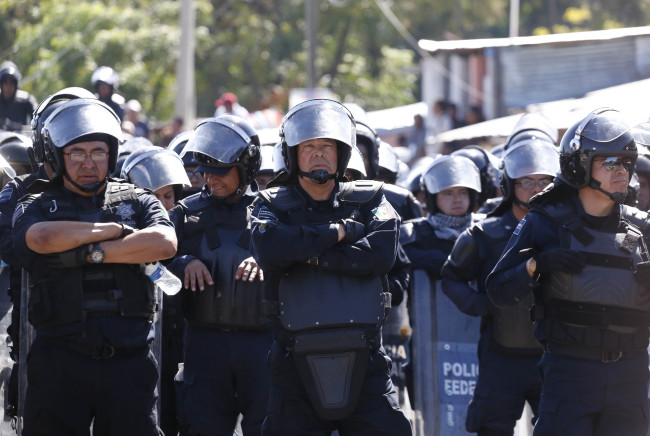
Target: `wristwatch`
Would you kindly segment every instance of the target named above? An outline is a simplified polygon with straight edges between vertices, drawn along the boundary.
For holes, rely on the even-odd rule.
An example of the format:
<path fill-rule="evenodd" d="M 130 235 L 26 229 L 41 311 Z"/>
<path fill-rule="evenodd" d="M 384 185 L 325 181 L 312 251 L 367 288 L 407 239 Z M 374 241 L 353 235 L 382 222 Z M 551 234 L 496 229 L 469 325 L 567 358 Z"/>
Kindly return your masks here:
<path fill-rule="evenodd" d="M 95 264 L 99 264 L 103 262 L 104 260 L 105 254 L 103 250 L 99 244 L 95 244 L 97 245 L 93 245 L 91 251 L 90 249 L 89 255 L 91 263 Z"/>

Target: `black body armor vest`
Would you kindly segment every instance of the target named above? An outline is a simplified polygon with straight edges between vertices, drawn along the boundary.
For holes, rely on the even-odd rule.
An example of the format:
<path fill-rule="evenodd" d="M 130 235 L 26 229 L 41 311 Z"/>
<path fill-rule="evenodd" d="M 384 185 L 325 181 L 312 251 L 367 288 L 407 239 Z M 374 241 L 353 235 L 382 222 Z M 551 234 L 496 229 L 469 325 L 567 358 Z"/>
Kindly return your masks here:
<path fill-rule="evenodd" d="M 385 276 L 363 277 L 343 274 L 326 270 L 311 264 L 303 263 L 292 266 L 291 271 L 280 278 L 278 292 L 281 325 L 286 330 L 295 331 L 333 327 L 362 327 L 379 326 L 383 321 L 390 306 L 390 295 L 387 288 Z M 381 183 L 369 181 L 359 181 L 350 183 L 341 183 L 339 192 L 335 194 L 334 207 L 331 214 L 309 210 L 306 200 L 296 187 L 288 186 L 268 189 L 259 193 L 264 200 L 283 213 L 284 218 L 279 219 L 285 224 L 295 225 L 335 223 L 340 219 L 353 217 L 359 222 L 367 222 L 367 212 L 363 206 L 371 202 L 377 195 L 381 195 Z"/>
<path fill-rule="evenodd" d="M 156 305 L 153 284 L 142 272 L 140 265 L 122 264 L 108 264 L 88 265 L 81 268 L 67 268 L 55 269 L 49 268 L 45 262 L 39 262 L 30 272 L 32 281 L 29 305 L 29 320 L 37 330 L 82 321 L 95 314 L 111 314 L 152 320 Z M 48 221 L 119 222 L 135 227 L 136 223 L 132 218 L 141 215 L 141 205 L 137 199 L 138 191 L 134 185 L 118 182 L 108 181 L 103 204 L 94 209 L 79 207 L 81 199 L 64 193 L 59 189 L 50 190 L 43 193 L 35 200 Z"/>
<path fill-rule="evenodd" d="M 234 279 L 235 272 L 242 261 L 251 256 L 249 248 L 250 240 L 249 211 L 247 207 L 252 201 L 253 197 L 245 196 L 231 208 L 216 202 L 211 198 L 199 194 L 181 201 L 185 208 L 184 238 L 188 246 L 194 249 L 190 252 L 200 259 L 209 269 L 214 282 L 214 286 L 207 286 L 203 292 L 182 289 L 182 300 L 183 312 L 188 321 L 195 326 L 213 328 L 267 329 L 268 321 L 263 310 L 263 299 L 265 283 L 258 280 L 251 282 Z"/>

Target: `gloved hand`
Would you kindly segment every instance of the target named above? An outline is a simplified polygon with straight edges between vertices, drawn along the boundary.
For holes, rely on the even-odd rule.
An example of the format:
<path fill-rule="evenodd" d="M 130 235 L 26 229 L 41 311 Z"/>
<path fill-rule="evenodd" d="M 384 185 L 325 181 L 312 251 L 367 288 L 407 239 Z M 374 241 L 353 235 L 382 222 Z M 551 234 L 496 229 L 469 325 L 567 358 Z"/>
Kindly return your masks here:
<path fill-rule="evenodd" d="M 547 250 L 533 256 L 535 260 L 536 264 L 535 272 L 540 273 L 547 273 L 555 271 L 559 271 L 571 274 L 578 274 L 583 270 L 586 265 L 584 256 L 580 253 L 574 250 L 566 248 L 557 248 L 553 249 Z"/>
<path fill-rule="evenodd" d="M 350 244 L 354 243 L 365 236 L 365 225 L 359 222 L 352 219 L 343 219 L 338 221 L 338 223 L 343 225 L 345 229 L 345 235 L 341 241 L 342 243 L 346 243 Z"/>
<path fill-rule="evenodd" d="M 45 263 L 51 268 L 74 268 L 83 266 L 88 264 L 87 258 L 88 254 L 88 244 L 81 245 L 82 246 L 69 250 L 63 252 L 44 255 Z"/>
<path fill-rule="evenodd" d="M 119 238 L 123 238 L 129 235 L 134 233 L 136 230 L 136 229 L 132 227 L 125 224 L 121 224 L 122 228 L 122 232 Z"/>

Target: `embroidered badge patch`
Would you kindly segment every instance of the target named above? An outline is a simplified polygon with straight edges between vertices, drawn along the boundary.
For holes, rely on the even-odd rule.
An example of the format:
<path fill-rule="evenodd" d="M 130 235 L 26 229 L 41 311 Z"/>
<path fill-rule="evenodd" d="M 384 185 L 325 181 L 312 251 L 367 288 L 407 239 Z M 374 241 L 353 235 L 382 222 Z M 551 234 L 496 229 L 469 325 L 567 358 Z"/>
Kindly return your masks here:
<path fill-rule="evenodd" d="M 374 214 L 377 219 L 384 220 L 394 219 L 396 217 L 395 216 L 391 210 L 391 209 L 385 206 L 378 206 L 372 210 L 373 215 Z"/>

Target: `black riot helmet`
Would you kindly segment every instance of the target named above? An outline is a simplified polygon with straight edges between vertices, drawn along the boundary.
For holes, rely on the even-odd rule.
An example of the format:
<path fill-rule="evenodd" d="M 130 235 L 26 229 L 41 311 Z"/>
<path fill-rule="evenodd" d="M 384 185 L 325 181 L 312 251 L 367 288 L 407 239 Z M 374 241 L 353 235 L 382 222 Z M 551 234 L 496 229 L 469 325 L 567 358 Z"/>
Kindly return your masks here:
<path fill-rule="evenodd" d="M 126 141 L 119 145 L 118 152 L 118 156 L 115 167 L 111 173 L 111 177 L 122 177 L 121 174 L 125 162 L 132 153 L 143 148 L 154 147 L 151 141 L 143 137 L 133 137 L 126 140 Z"/>
<path fill-rule="evenodd" d="M 521 116 L 507 140 L 504 146 L 504 151 L 519 141 L 527 139 L 533 139 L 545 141 L 552 143 L 553 145 L 557 145 L 558 135 L 558 130 L 548 118 L 542 112 L 530 112 Z"/>
<path fill-rule="evenodd" d="M 67 101 L 79 98 L 87 98 L 91 99 L 96 97 L 91 92 L 86 89 L 78 87 L 70 87 L 61 90 L 49 96 L 38 105 L 33 114 L 31 123 L 34 157 L 37 163 L 41 163 L 45 162 L 45 156 L 44 145 L 42 135 L 42 129 L 45 121 L 56 108 Z"/>
<path fill-rule="evenodd" d="M 182 153 L 193 153 L 195 160 L 199 163 L 198 171 L 218 174 L 224 174 L 233 167 L 237 168 L 239 179 L 239 188 L 236 192 L 235 197 L 245 191 L 245 187 L 253 182 L 261 163 L 261 154 L 259 148 L 248 134 L 236 124 L 227 119 L 217 118 L 209 118 L 200 122 L 194 130 L 194 134 L 188 141 Z"/>
<path fill-rule="evenodd" d="M 16 87 L 18 88 L 18 84 L 21 80 L 22 76 L 16 64 L 11 61 L 4 61 L 0 66 L 0 82 L 2 82 L 8 78 L 12 79 L 16 83 Z"/>
<path fill-rule="evenodd" d="M 253 144 L 260 148 L 261 145 L 259 137 L 257 132 L 251 123 L 244 119 L 238 116 L 230 114 L 223 114 L 218 116 L 219 120 L 220 119 L 226 120 L 242 129 L 251 139 Z"/>
<path fill-rule="evenodd" d="M 512 206 L 512 202 L 530 209 L 529 203 L 523 203 L 515 197 L 515 180 L 523 177 L 535 175 L 547 175 L 554 178 L 560 170 L 559 159 L 559 154 L 557 148 L 548 141 L 539 139 L 525 139 L 513 144 L 505 151 L 499 166 L 499 176 L 500 186 L 503 197 L 501 202 L 497 208 L 491 215 L 500 215 Z"/>
<path fill-rule="evenodd" d="M 306 101 L 295 106 L 284 116 L 280 131 L 280 136 L 282 144 L 282 152 L 285 164 L 288 183 L 296 183 L 298 176 L 307 177 L 316 183 L 324 183 L 331 179 L 343 177 L 351 155 L 351 148 L 356 145 L 356 131 L 354 118 L 348 109 L 336 101 L 324 99 L 315 99 Z M 326 174 L 324 170 L 318 170 L 307 173 L 300 170 L 297 159 L 297 148 L 300 143 L 317 138 L 326 138 L 334 140 L 337 145 L 338 158 L 336 174 Z"/>
<path fill-rule="evenodd" d="M 199 164 L 194 158 L 193 153 L 183 153 L 183 151 L 188 142 L 194 135 L 194 130 L 190 130 L 188 131 L 184 131 L 175 136 L 169 144 L 168 143 L 167 149 L 172 150 L 181 157 L 185 166 L 198 166 Z"/>
<path fill-rule="evenodd" d="M 32 172 L 31 161 L 29 155 L 29 151 L 32 145 L 32 142 L 30 138 L 21 134 L 13 132 L 8 132 L 1 137 L 0 138 L 0 154 L 8 164 L 14 170 L 16 175 L 28 174 Z"/>
<path fill-rule="evenodd" d="M 62 153 L 64 148 L 75 143 L 91 140 L 101 140 L 109 145 L 109 159 L 108 172 L 112 173 L 115 169 L 118 153 L 118 147 L 123 139 L 120 124 L 120 120 L 112 109 L 105 104 L 94 98 L 78 98 L 64 103 L 55 109 L 53 113 L 46 119 L 42 131 L 46 161 L 51 165 L 53 172 L 53 179 L 59 178 L 65 174 L 65 167 Z M 98 187 L 79 187 L 86 192 L 94 192 Z"/>
<path fill-rule="evenodd" d="M 484 204 L 486 200 L 496 196 L 497 177 L 497 173 L 499 165 L 499 160 L 491 153 L 478 146 L 468 146 L 450 153 L 453 155 L 466 157 L 473 161 L 479 170 L 481 179 L 481 191 L 478 196 L 477 205 L 480 206 Z"/>
<path fill-rule="evenodd" d="M 141 147 L 129 154 L 125 160 L 121 170 L 120 176 L 137 186 L 155 191 L 166 186 L 173 185 L 176 199 L 179 199 L 183 187 L 187 188 L 191 187 L 191 183 L 185 171 L 182 159 L 175 153 L 171 150 L 158 147 L 150 144 L 149 146 Z"/>
<path fill-rule="evenodd" d="M 380 139 L 374 129 L 364 122 L 356 120 L 356 136 L 357 146 L 360 144 L 364 146 L 368 154 L 367 158 L 366 169 L 368 179 L 373 180 L 377 178 L 379 169 L 380 150 Z"/>
<path fill-rule="evenodd" d="M 386 142 L 380 140 L 378 152 L 378 165 L 375 179 L 381 180 L 391 184 L 395 184 L 397 180 L 400 170 L 400 161 L 394 148 Z"/>
<path fill-rule="evenodd" d="M 436 203 L 436 198 L 438 193 L 446 189 L 456 187 L 464 187 L 469 189 L 470 195 L 470 204 L 467 213 L 471 212 L 476 205 L 476 200 L 481 188 L 480 174 L 478 169 L 471 159 L 461 156 L 443 155 L 435 159 L 424 172 L 421 179 L 422 187 L 426 194 L 426 203 L 428 212 L 435 215 L 439 210 Z"/>
<path fill-rule="evenodd" d="M 365 180 L 367 177 L 366 169 L 364 163 L 363 158 L 359 149 L 356 146 L 351 149 L 351 156 L 346 169 L 346 175 L 354 181 L 359 180 Z"/>
<path fill-rule="evenodd" d="M 650 156 L 650 122 L 644 122 L 637 125 L 632 128 L 632 132 L 639 156 L 643 155 Z"/>
<path fill-rule="evenodd" d="M 568 129 L 561 140 L 560 149 L 560 167 L 561 171 L 558 178 L 569 186 L 580 189 L 588 186 L 605 194 L 617 203 L 621 204 L 625 199 L 625 194 L 607 192 L 601 189 L 599 182 L 592 178 L 591 172 L 593 156 L 619 156 L 630 159 L 633 166 L 637 158 L 638 153 L 631 129 L 622 118 L 619 112 L 610 108 L 600 108 L 591 112 L 582 120 L 576 123 Z"/>

